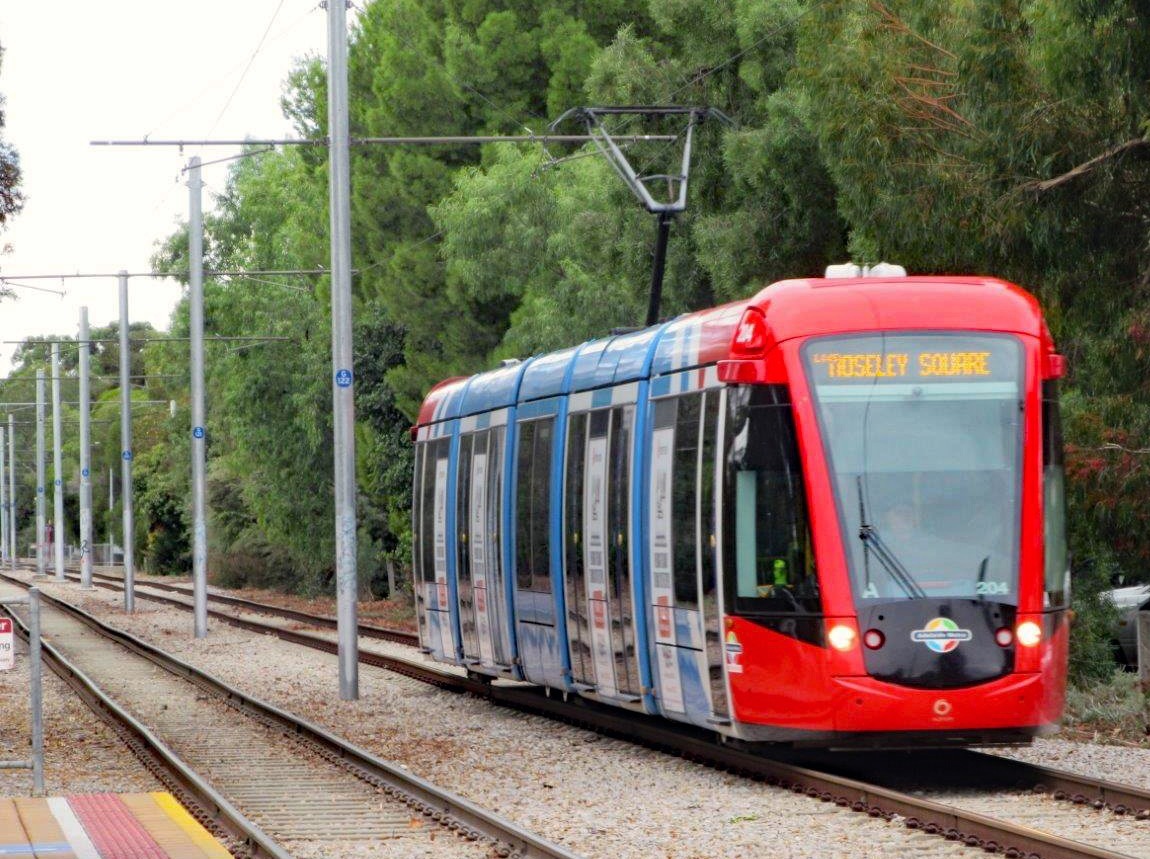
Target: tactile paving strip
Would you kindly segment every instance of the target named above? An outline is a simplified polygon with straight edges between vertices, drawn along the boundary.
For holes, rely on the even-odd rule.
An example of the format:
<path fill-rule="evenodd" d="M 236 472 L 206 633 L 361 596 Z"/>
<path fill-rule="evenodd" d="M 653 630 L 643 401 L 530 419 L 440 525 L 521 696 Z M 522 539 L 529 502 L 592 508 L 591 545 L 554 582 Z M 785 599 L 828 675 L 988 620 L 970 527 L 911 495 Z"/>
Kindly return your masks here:
<path fill-rule="evenodd" d="M 0 799 L 0 859 L 227 859 L 232 855 L 197 822 L 167 793 L 125 795 L 101 794 L 36 799 L 32 798 Z"/>

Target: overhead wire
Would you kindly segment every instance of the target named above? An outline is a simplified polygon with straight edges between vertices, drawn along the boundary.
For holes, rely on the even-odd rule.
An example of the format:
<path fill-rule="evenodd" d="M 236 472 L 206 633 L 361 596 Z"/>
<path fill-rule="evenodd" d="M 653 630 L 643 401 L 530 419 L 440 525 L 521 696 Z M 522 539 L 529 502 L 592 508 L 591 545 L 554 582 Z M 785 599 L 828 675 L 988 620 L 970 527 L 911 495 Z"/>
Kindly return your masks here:
<path fill-rule="evenodd" d="M 211 126 L 213 131 L 218 125 L 243 83 L 256 58 L 268 41 L 268 37 L 286 1 L 280 1 L 255 49 L 247 60 L 241 63 L 237 63 L 207 84 L 197 93 L 174 109 L 160 120 L 144 135 L 144 139 L 149 138 L 173 118 L 187 112 L 190 107 L 205 100 L 208 93 L 216 89 L 219 85 L 231 80 L 237 70 L 241 69 L 239 78 Z M 151 208 L 153 214 L 167 208 L 181 183 L 182 169 L 174 177 L 171 186 L 159 194 Z M 275 35 L 270 41 L 277 41 L 294 32 L 319 7 L 312 5 Z"/>
<path fill-rule="evenodd" d="M 280 0 L 254 50 L 249 58 L 233 88 L 209 129 L 207 136 L 210 137 L 228 109 L 245 80 L 255 60 L 260 53 L 267 38 L 279 14 L 282 10 L 286 0 Z"/>
<path fill-rule="evenodd" d="M 145 140 L 154 135 L 156 131 L 172 119 L 187 112 L 189 108 L 198 103 L 206 100 L 207 94 L 232 78 L 236 71 L 242 68 L 241 78 L 246 75 L 255 53 L 248 60 L 236 63 L 207 84 L 196 94 L 175 108 L 155 124 L 151 130 L 144 135 Z M 294 31 L 302 22 L 313 14 L 316 7 L 309 8 L 277 34 L 272 41 L 278 41 Z M 277 16 L 285 0 L 281 0 L 280 4 L 273 16 L 273 20 Z M 266 40 L 266 31 L 260 42 L 259 51 Z M 238 84 L 229 98 L 229 102 L 239 88 Z M 215 123 L 217 124 L 224 111 L 222 109 Z"/>
<path fill-rule="evenodd" d="M 829 4 L 832 0 L 819 0 L 819 2 L 812 3 L 804 10 L 786 22 L 778 25 L 746 47 L 729 56 L 721 62 L 701 73 L 693 74 L 683 82 L 681 86 L 668 93 L 663 99 L 664 103 L 673 104 L 676 97 L 691 87 L 697 85 L 726 68 L 783 31 L 785 27 L 793 26 L 815 11 Z M 628 129 L 629 126 L 638 121 L 638 115 L 625 116 L 618 122 L 618 126 L 610 133 L 617 135 Z"/>

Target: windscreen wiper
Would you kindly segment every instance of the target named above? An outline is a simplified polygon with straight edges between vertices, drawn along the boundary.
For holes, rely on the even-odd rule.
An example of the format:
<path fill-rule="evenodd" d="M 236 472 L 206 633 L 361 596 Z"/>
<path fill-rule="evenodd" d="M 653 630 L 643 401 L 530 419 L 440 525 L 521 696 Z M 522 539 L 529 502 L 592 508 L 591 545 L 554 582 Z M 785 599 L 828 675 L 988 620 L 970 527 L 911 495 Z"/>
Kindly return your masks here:
<path fill-rule="evenodd" d="M 890 576 L 905 592 L 912 599 L 926 598 L 926 593 L 910 573 L 884 542 L 875 527 L 868 522 L 862 485 L 861 475 L 857 481 L 860 512 L 860 523 L 859 536 L 864 548 L 864 558 L 869 557 L 869 553 L 873 552 L 876 558 Z"/>

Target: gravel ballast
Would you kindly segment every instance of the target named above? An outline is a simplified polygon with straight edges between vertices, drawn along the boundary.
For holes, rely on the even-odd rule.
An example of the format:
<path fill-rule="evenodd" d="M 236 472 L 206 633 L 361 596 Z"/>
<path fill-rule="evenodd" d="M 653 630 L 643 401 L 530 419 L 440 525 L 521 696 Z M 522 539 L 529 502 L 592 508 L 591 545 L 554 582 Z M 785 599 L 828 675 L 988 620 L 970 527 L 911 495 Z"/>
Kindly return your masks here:
<path fill-rule="evenodd" d="M 194 640 L 190 613 L 137 598 L 134 615 L 122 612 L 122 597 L 106 591 L 81 592 L 77 586 L 40 583 L 47 593 L 59 593 L 110 623 L 155 644 L 232 685 L 319 724 L 358 745 L 582 855 L 607 859 L 699 859 L 774 856 L 797 857 L 913 855 L 923 857 L 971 856 L 968 848 L 853 812 L 572 727 L 498 708 L 479 700 L 445 692 L 384 670 L 360 666 L 360 700 L 340 701 L 336 658 L 212 621 L 208 638 Z M 131 765 L 96 762 L 118 745 L 113 737 L 105 742 L 79 713 L 72 722 L 61 717 L 47 772 L 50 792 L 74 792 L 70 779 L 86 769 L 100 777 L 86 780 L 84 790 L 135 790 Z M 1150 786 L 1150 751 L 1046 739 L 1008 754 L 1039 763 Z M 0 794 L 26 794 L 29 782 L 0 771 Z M 0 706 L 5 741 L 12 723 L 7 718 L 12 696 L 5 694 Z M 372 647 L 410 657 L 410 649 L 372 642 Z"/>

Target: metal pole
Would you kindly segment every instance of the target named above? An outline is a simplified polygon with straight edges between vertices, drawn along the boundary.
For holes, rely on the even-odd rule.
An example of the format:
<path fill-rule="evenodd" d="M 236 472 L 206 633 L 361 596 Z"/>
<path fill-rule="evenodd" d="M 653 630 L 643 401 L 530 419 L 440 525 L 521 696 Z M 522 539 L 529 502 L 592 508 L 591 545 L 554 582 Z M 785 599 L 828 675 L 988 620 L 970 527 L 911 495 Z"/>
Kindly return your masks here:
<path fill-rule="evenodd" d="M 51 382 L 53 417 L 52 421 L 53 431 L 53 542 L 55 565 L 55 579 L 60 582 L 65 581 L 64 562 L 64 495 L 62 456 L 62 427 L 60 369 L 60 342 L 52 342 L 51 347 L 51 364 L 52 378 Z"/>
<path fill-rule="evenodd" d="M 191 380 L 191 433 L 193 512 L 193 578 L 194 600 L 194 634 L 197 639 L 207 636 L 207 535 L 205 506 L 206 486 L 205 467 L 206 449 L 204 377 L 203 268 L 201 178 L 201 161 L 199 157 L 192 157 L 189 168 L 189 289 L 191 356 L 190 360 Z"/>
<path fill-rule="evenodd" d="M 36 374 L 36 528 L 35 533 L 37 576 L 45 576 L 44 540 L 46 519 L 45 510 L 45 389 L 45 374 L 43 369 L 37 369 Z"/>
<path fill-rule="evenodd" d="M 0 769 L 31 769 L 33 774 L 34 795 L 44 795 L 43 770 L 44 757 L 42 675 L 40 627 L 40 592 L 36 587 L 30 587 L 27 596 L 7 598 L 0 597 L 0 605 L 29 605 L 27 626 L 29 650 L 30 704 L 32 723 L 32 760 L 0 761 Z"/>
<path fill-rule="evenodd" d="M 660 309 L 662 288 L 664 277 L 666 254 L 671 224 L 674 218 L 674 212 L 662 211 L 658 213 L 656 239 L 652 269 L 646 325 L 651 326 L 655 325 L 658 321 Z"/>
<path fill-rule="evenodd" d="M 126 272 L 121 271 L 119 279 L 120 327 L 119 333 L 120 349 L 119 363 L 120 377 L 122 485 L 123 518 L 124 610 L 129 613 L 134 612 L 134 537 L 132 475 L 132 435 L 131 412 L 130 371 L 131 356 L 129 342 L 128 301 L 128 278 Z"/>
<path fill-rule="evenodd" d="M 358 699 L 356 476 L 355 469 L 352 325 L 351 300 L 350 185 L 347 68 L 346 0 L 328 0 L 328 64 L 329 176 L 331 260 L 334 464 L 338 659 L 340 696 L 344 701 Z"/>
<path fill-rule="evenodd" d="M 10 531 L 8 523 L 9 508 L 7 488 L 8 484 L 6 468 L 6 448 L 4 443 L 5 435 L 5 428 L 0 425 L 0 562 L 7 563 L 10 554 L 9 543 Z"/>
<path fill-rule="evenodd" d="M 10 507 L 8 491 L 7 464 L 7 449 L 4 442 L 6 429 L 0 425 L 0 561 L 7 563 L 14 549 L 10 539 L 10 529 L 9 525 Z"/>
<path fill-rule="evenodd" d="M 80 308 L 79 327 L 79 387 L 80 409 L 80 533 L 81 565 L 81 587 L 89 590 L 92 586 L 93 564 L 93 522 L 90 447 L 90 353 L 88 311 L 86 306 Z"/>
<path fill-rule="evenodd" d="M 1134 613 L 1136 652 L 1136 663 L 1139 675 L 1139 681 L 1143 692 L 1150 692 L 1150 610 L 1143 609 Z"/>
<path fill-rule="evenodd" d="M 44 736 L 43 727 L 42 664 L 40 626 L 40 593 L 38 588 L 33 587 L 28 590 L 29 610 L 29 647 L 32 724 L 32 762 L 34 790 L 35 795 L 44 795 Z"/>
<path fill-rule="evenodd" d="M 16 568 L 16 559 L 19 553 L 17 540 L 18 532 L 16 518 L 16 509 L 17 503 L 15 477 L 16 466 L 15 447 L 14 416 L 10 413 L 8 417 L 9 469 L 9 496 L 11 500 L 11 514 L 9 518 L 11 531 L 10 543 L 12 548 L 11 557 L 11 568 L 14 572 Z"/>
<path fill-rule="evenodd" d="M 114 534 L 113 523 L 114 519 L 113 515 L 115 498 L 114 485 L 114 469 L 110 467 L 108 471 L 108 515 L 107 519 L 108 537 L 108 554 L 107 561 L 108 565 L 114 565 Z"/>

